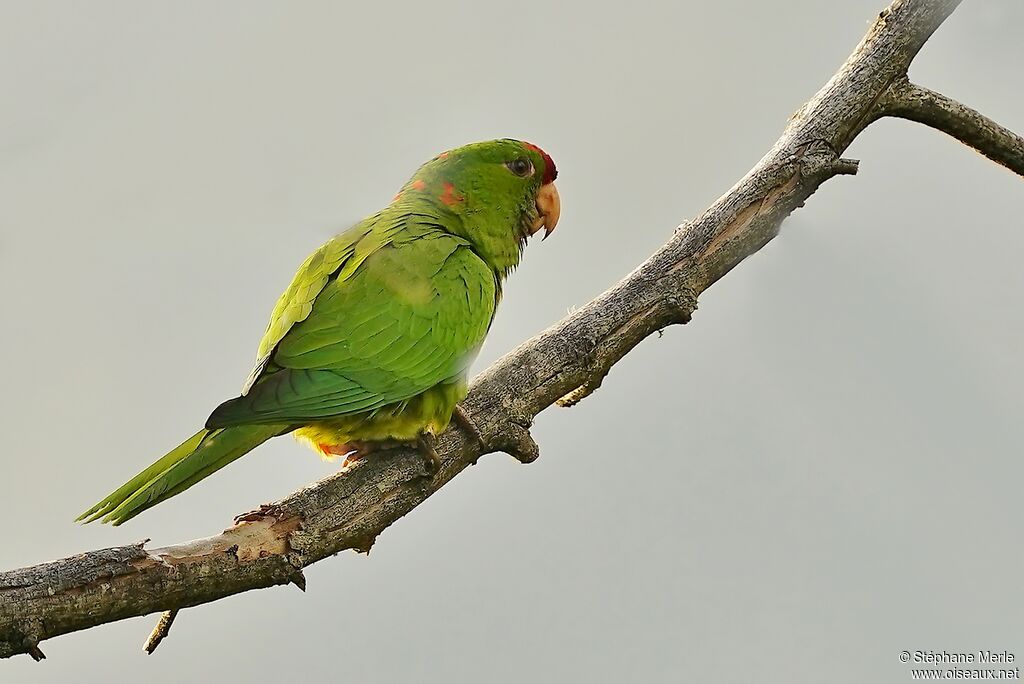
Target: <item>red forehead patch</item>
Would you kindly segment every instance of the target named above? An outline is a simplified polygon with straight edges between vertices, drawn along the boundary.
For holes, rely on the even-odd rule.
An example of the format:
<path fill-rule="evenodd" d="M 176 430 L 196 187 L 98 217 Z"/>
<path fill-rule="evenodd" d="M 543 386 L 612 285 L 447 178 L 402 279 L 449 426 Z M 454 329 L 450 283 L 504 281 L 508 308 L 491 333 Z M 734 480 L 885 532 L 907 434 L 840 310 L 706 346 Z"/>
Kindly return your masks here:
<path fill-rule="evenodd" d="M 534 151 L 542 157 L 545 165 L 545 170 L 542 182 L 545 184 L 553 182 L 557 177 L 557 169 L 555 164 L 551 157 L 539 147 L 531 143 L 525 142 L 523 144 L 529 149 Z"/>

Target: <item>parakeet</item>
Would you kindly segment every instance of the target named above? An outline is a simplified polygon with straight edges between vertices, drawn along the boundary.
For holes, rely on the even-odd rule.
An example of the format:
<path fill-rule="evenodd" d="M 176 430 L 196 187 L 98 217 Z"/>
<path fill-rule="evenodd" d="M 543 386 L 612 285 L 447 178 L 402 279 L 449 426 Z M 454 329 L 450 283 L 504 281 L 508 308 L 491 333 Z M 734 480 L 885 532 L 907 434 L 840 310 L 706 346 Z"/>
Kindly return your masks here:
<path fill-rule="evenodd" d="M 258 351 L 257 363 L 241 393 L 213 410 L 202 429 L 77 518 L 88 523 L 97 519 L 117 525 L 188 488 L 273 437 L 291 432 L 325 457 L 359 456 L 379 445 L 418 443 L 431 455 L 430 437 L 445 429 L 454 413 L 472 430 L 457 404 L 467 395 L 468 371 L 491 325 L 505 279 L 518 263 L 527 239 L 544 227 L 546 236 L 555 229 L 560 212 L 555 163 L 539 146 L 504 138 L 466 145 L 440 154 L 421 166 L 388 206 L 328 241 L 308 257 L 276 304 Z"/>

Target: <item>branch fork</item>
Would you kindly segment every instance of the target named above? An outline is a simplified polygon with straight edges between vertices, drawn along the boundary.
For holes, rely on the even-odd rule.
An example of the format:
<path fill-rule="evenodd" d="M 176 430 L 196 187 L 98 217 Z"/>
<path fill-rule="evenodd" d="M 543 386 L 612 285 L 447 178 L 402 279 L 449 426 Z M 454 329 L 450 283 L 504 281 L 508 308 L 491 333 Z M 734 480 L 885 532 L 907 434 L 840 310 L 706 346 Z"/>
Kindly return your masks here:
<path fill-rule="evenodd" d="M 878 103 L 878 115 L 898 117 L 924 124 L 945 133 L 1019 175 L 1024 176 L 1024 138 L 969 107 L 940 93 L 913 83 L 905 75 L 892 83 Z"/>

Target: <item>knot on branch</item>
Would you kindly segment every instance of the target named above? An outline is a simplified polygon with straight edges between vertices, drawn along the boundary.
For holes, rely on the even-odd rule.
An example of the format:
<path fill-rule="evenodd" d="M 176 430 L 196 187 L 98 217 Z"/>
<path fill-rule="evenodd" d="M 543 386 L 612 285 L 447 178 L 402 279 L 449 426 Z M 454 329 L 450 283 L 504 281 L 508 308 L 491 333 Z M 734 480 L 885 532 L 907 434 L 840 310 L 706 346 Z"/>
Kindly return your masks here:
<path fill-rule="evenodd" d="M 496 435 L 488 440 L 490 445 L 499 450 L 504 451 L 523 464 L 531 463 L 537 460 L 540 454 L 539 447 L 529 432 L 531 422 L 528 418 L 508 420 Z"/>
<path fill-rule="evenodd" d="M 791 159 L 798 164 L 799 173 L 803 176 L 813 178 L 819 184 L 836 175 L 855 175 L 859 167 L 859 160 L 841 157 L 829 141 L 822 139 L 816 139 L 810 141 L 801 147 L 797 154 Z"/>
<path fill-rule="evenodd" d="M 682 324 L 686 324 L 691 321 L 693 312 L 698 308 L 697 301 L 697 293 L 690 287 L 684 286 L 678 288 L 672 293 L 665 297 L 664 302 L 673 323 Z"/>
<path fill-rule="evenodd" d="M 610 369 L 610 367 L 601 371 L 592 379 L 581 385 L 557 400 L 555 404 L 562 408 L 570 408 L 589 396 L 601 386 Z"/>
<path fill-rule="evenodd" d="M 44 634 L 41 621 L 34 619 L 25 622 L 21 630 L 21 645 L 25 652 L 36 662 L 46 659 L 45 655 L 41 650 L 38 645 L 41 640 L 41 635 Z"/>
<path fill-rule="evenodd" d="M 306 579 L 303 570 L 304 565 L 300 554 L 293 552 L 288 552 L 285 556 L 289 566 L 289 572 L 288 577 L 289 583 L 295 586 L 302 592 L 306 592 Z M 376 539 L 375 537 L 368 542 L 365 553 L 369 554 L 369 548 Z"/>
<path fill-rule="evenodd" d="M 605 378 L 616 363 L 641 340 L 654 332 L 660 335 L 663 329 L 673 324 L 687 324 L 691 319 L 692 313 L 697 307 L 697 295 L 689 285 L 676 284 L 679 279 L 676 269 L 672 269 L 664 278 L 660 279 L 655 287 L 664 287 L 665 294 L 602 339 L 594 343 L 593 348 L 582 358 L 581 365 L 586 379 L 576 387 L 555 401 L 556 405 L 563 408 L 574 406 L 600 388 Z"/>

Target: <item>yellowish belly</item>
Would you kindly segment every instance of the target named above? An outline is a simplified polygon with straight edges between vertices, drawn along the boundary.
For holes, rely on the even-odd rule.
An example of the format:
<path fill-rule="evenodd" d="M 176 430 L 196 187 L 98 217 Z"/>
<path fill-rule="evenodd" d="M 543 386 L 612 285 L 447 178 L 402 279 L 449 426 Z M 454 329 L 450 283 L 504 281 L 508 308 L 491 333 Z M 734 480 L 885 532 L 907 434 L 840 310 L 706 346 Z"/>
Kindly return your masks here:
<path fill-rule="evenodd" d="M 355 442 L 398 441 L 413 441 L 423 432 L 438 434 L 447 427 L 456 404 L 467 396 L 467 385 L 465 381 L 455 383 L 439 385 L 407 401 L 389 405 L 373 411 L 353 414 L 315 422 L 296 429 L 293 433 L 297 439 L 307 443 L 325 459 L 331 460 L 345 454 L 346 446 Z"/>

